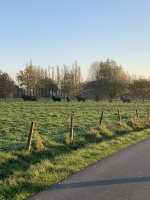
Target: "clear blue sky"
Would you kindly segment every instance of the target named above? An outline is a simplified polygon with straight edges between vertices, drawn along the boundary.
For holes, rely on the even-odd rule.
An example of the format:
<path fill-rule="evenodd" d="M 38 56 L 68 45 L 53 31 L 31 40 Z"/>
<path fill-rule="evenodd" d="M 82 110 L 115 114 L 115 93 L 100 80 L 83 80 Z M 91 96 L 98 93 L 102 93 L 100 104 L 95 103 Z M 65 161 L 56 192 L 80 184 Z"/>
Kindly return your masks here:
<path fill-rule="evenodd" d="M 29 64 L 31 59 L 34 66 L 38 66 L 39 65 L 44 68 L 48 68 L 48 65 L 55 67 L 59 65 L 61 69 L 65 63 L 69 66 L 76 60 L 81 67 L 82 75 L 86 78 L 90 64 L 94 61 L 104 61 L 108 58 L 115 60 L 119 66 L 121 64 L 125 72 L 129 72 L 131 74 L 144 75 L 146 78 L 150 76 L 150 0 L 0 0 L 0 70 L 9 73 L 12 78 L 15 78 L 17 73 L 21 70 L 24 70 L 28 61 Z"/>

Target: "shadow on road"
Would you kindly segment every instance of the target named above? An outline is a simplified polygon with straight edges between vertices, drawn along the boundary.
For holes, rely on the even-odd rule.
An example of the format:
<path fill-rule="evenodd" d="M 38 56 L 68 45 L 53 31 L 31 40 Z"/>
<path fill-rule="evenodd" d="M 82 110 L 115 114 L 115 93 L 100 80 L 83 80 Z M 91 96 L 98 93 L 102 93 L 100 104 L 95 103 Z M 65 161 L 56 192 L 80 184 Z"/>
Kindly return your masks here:
<path fill-rule="evenodd" d="M 51 187 L 44 189 L 46 190 L 50 190 L 67 189 L 75 188 L 86 187 L 99 186 L 104 185 L 121 184 L 131 183 L 146 182 L 150 181 L 150 177 L 137 177 L 133 178 L 126 178 L 118 179 L 106 180 L 96 181 L 84 182 L 70 183 L 62 184 L 58 184 L 52 185 Z"/>

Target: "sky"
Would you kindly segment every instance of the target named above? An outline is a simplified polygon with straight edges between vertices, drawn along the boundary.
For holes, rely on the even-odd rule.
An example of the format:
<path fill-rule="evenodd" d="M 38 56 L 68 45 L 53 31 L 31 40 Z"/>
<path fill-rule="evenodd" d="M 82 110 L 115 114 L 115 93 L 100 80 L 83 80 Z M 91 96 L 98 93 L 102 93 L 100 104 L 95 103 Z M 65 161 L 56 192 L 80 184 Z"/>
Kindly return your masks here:
<path fill-rule="evenodd" d="M 32 61 L 33 66 L 40 66 L 45 69 L 47 69 L 49 64 L 52 68 L 52 66 L 56 69 L 57 64 L 61 69 L 64 64 L 71 67 L 73 62 L 77 61 L 81 68 L 82 77 L 86 80 L 90 66 L 94 61 L 106 61 L 107 58 L 114 60 L 117 64 L 122 66 L 125 72 L 131 74 L 142 75 L 149 79 L 150 75 L 150 0 L 0 0 L 0 69 L 2 72 L 6 72 L 15 80 L 17 72 L 18 73 L 26 68 L 26 63 Z"/>

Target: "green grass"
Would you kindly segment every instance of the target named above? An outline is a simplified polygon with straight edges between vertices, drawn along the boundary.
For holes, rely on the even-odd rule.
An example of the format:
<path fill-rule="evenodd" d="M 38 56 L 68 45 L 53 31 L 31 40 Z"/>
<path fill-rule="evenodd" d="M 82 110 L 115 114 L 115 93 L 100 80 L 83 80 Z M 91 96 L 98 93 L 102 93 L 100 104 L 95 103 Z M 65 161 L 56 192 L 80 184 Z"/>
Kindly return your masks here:
<path fill-rule="evenodd" d="M 78 102 L 75 99 L 70 102 L 54 102 L 50 99 L 41 99 L 36 102 L 25 102 L 20 99 L 14 99 L 6 102 L 2 99 L 0 99 L 0 111 L 1 115 L 0 122 L 0 199 L 20 200 L 25 199 L 35 193 L 52 184 L 57 182 L 71 174 L 78 171 L 95 162 L 117 151 L 137 142 L 147 138 L 150 136 L 150 121 L 147 117 L 147 108 L 150 104 L 147 102 L 139 102 L 123 103 L 117 100 L 111 103 L 106 101 L 94 102 L 90 100 L 84 102 Z M 32 120 L 35 123 L 33 137 L 31 152 L 25 150 Z M 74 117 L 74 138 L 72 141 L 69 136 L 71 119 L 72 114 Z M 98 126 L 102 110 L 104 111 L 102 126 Z M 118 123 L 118 109 L 120 111 L 122 122 Z M 134 117 L 138 108 L 139 118 Z"/>

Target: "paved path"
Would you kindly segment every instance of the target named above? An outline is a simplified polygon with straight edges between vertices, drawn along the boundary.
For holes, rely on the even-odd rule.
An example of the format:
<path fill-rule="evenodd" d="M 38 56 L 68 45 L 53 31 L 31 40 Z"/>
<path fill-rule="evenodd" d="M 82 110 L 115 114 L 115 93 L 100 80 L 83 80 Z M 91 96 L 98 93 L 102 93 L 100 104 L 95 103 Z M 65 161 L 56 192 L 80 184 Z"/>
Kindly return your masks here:
<path fill-rule="evenodd" d="M 150 200 L 150 138 L 117 152 L 110 156 L 97 162 L 81 171 L 76 173 L 61 181 L 57 184 L 51 186 L 27 199 L 30 200 Z"/>

